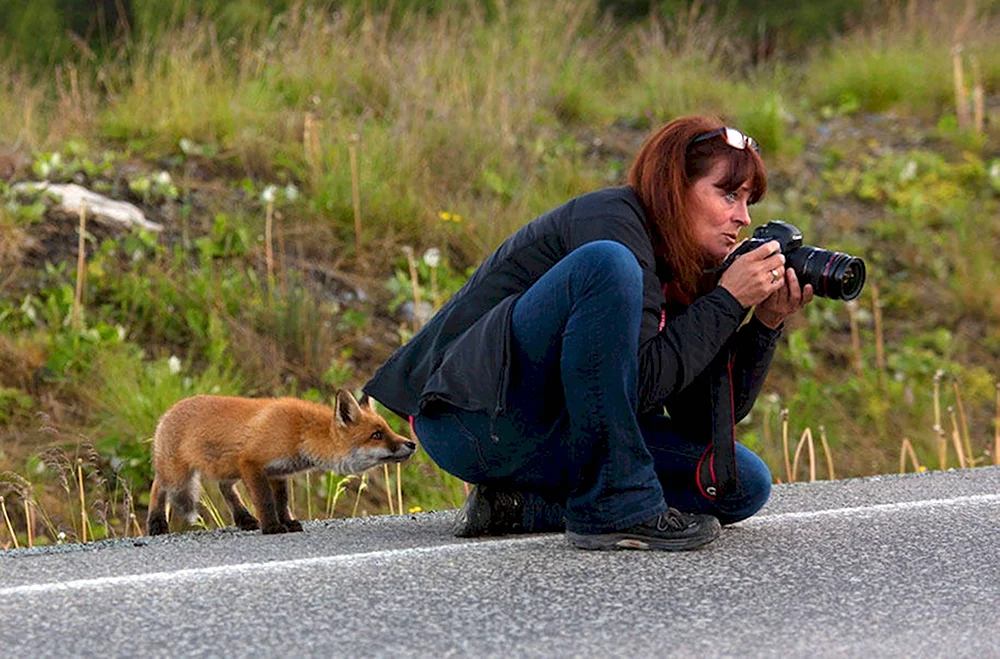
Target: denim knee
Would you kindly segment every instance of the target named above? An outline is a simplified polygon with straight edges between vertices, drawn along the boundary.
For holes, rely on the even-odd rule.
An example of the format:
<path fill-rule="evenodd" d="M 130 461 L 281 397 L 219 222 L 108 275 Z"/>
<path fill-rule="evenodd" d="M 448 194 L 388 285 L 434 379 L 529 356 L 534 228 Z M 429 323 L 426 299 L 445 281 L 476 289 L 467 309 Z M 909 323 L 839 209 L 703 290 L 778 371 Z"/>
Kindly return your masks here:
<path fill-rule="evenodd" d="M 579 260 L 584 266 L 591 283 L 616 288 L 624 294 L 628 303 L 642 305 L 643 278 L 642 269 L 633 253 L 626 247 L 620 243 L 608 240 L 601 240 L 588 243 L 571 252 L 567 257 Z"/>

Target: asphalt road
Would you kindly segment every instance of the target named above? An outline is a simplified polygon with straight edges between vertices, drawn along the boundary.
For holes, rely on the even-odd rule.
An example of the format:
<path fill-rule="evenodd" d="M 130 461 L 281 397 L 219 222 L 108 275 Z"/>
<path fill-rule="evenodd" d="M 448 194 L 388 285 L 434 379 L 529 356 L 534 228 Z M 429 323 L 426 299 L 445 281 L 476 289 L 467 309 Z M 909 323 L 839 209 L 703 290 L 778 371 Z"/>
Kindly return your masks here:
<path fill-rule="evenodd" d="M 706 656 L 810 656 L 1000 657 L 1000 468 L 983 468 L 900 477 L 884 477 L 776 487 L 771 502 L 757 517 L 724 530 L 721 539 L 697 552 L 587 552 L 571 548 L 560 534 L 462 541 L 448 535 L 452 512 L 310 523 L 305 533 L 269 537 L 234 531 L 197 532 L 158 538 L 0 553 L 0 646 L 6 656 Z"/>

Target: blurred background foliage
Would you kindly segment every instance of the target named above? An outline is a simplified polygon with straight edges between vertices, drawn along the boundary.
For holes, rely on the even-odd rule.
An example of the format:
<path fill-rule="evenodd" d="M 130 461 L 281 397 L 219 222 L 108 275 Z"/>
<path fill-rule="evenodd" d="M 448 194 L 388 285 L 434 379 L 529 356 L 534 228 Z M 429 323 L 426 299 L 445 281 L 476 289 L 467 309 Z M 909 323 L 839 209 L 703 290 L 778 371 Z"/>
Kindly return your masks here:
<path fill-rule="evenodd" d="M 77 48 L 85 48 L 100 57 L 112 54 L 123 44 L 122 37 L 138 40 L 154 38 L 190 20 L 210 20 L 220 40 L 270 25 L 275 17 L 295 6 L 308 6 L 324 13 L 343 11 L 356 15 L 364 11 L 380 14 L 390 13 L 396 23 L 416 13 L 431 15 L 443 12 L 479 11 L 489 18 L 496 18 L 499 6 L 511 4 L 502 0 L 265 0 L 169 0 L 33 0 L 29 2 L 6 0 L 0 4 L 0 34 L 4 34 L 6 54 L 16 52 L 22 59 L 39 63 L 55 63 Z M 797 54 L 870 21 L 881 21 L 899 5 L 891 1 L 869 2 L 862 0 L 815 0 L 809 3 L 792 0 L 729 0 L 692 2 L 688 0 L 597 0 L 597 10 L 622 22 L 640 22 L 654 18 L 675 22 L 694 11 L 708 13 L 734 37 L 748 42 L 761 57 L 776 53 Z M 979 0 L 975 10 L 986 13 L 996 10 L 997 0 Z M 958 0 L 947 0 L 954 12 L 964 11 L 969 4 Z"/>

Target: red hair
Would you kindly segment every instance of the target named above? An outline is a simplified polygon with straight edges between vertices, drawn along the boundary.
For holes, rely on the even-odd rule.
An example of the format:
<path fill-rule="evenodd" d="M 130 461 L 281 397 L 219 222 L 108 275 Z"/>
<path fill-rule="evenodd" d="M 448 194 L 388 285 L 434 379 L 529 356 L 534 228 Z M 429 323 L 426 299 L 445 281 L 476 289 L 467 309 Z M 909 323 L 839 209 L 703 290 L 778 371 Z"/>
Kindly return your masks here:
<path fill-rule="evenodd" d="M 648 138 L 637 155 L 628 175 L 628 184 L 635 192 L 646 213 L 656 253 L 669 264 L 672 277 L 668 287 L 668 295 L 686 305 L 715 286 L 718 277 L 704 275 L 705 268 L 718 264 L 708 262 L 692 238 L 695 218 L 691 217 L 687 205 L 688 192 L 696 181 L 706 176 L 720 158 L 729 163 L 721 187 L 735 191 L 746 182 L 750 185 L 749 205 L 755 203 L 766 193 L 766 170 L 761 158 L 752 148 L 738 149 L 729 146 L 721 136 L 691 144 L 696 137 L 723 127 L 724 123 L 717 118 L 693 116 L 674 119 Z"/>

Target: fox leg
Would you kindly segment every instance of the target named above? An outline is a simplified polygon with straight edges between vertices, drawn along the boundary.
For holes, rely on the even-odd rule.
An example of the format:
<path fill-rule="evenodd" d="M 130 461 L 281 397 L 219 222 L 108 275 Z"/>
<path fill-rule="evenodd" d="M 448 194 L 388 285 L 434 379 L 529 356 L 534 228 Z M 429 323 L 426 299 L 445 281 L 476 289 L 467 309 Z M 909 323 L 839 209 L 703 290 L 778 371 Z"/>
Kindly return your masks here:
<path fill-rule="evenodd" d="M 291 517 L 291 513 L 288 504 L 288 490 L 286 478 L 272 478 L 270 482 L 274 495 L 277 512 L 279 519 L 289 532 L 301 532 L 303 529 L 301 523 Z"/>
<path fill-rule="evenodd" d="M 195 523 L 198 517 L 197 508 L 197 502 L 200 496 L 200 480 L 197 472 L 190 472 L 179 488 L 170 490 L 170 499 L 172 507 L 172 513 L 175 512 L 183 518 L 189 525 Z"/>
<path fill-rule="evenodd" d="M 240 466 L 241 477 L 248 490 L 258 515 L 260 523 L 260 528 L 263 534 L 270 534 L 283 533 L 288 531 L 278 516 L 275 497 L 268 479 L 261 466 L 243 462 Z"/>
<path fill-rule="evenodd" d="M 151 536 L 169 533 L 169 527 L 166 515 L 166 510 L 167 490 L 161 486 L 160 477 L 156 477 L 153 482 L 150 494 L 150 501 L 146 523 L 146 534 Z"/>
<path fill-rule="evenodd" d="M 246 507 L 240 497 L 236 487 L 237 480 L 224 480 L 219 483 L 220 490 L 224 499 L 228 505 L 231 511 L 234 523 L 240 530 L 257 530 L 259 527 L 258 521 Z"/>

